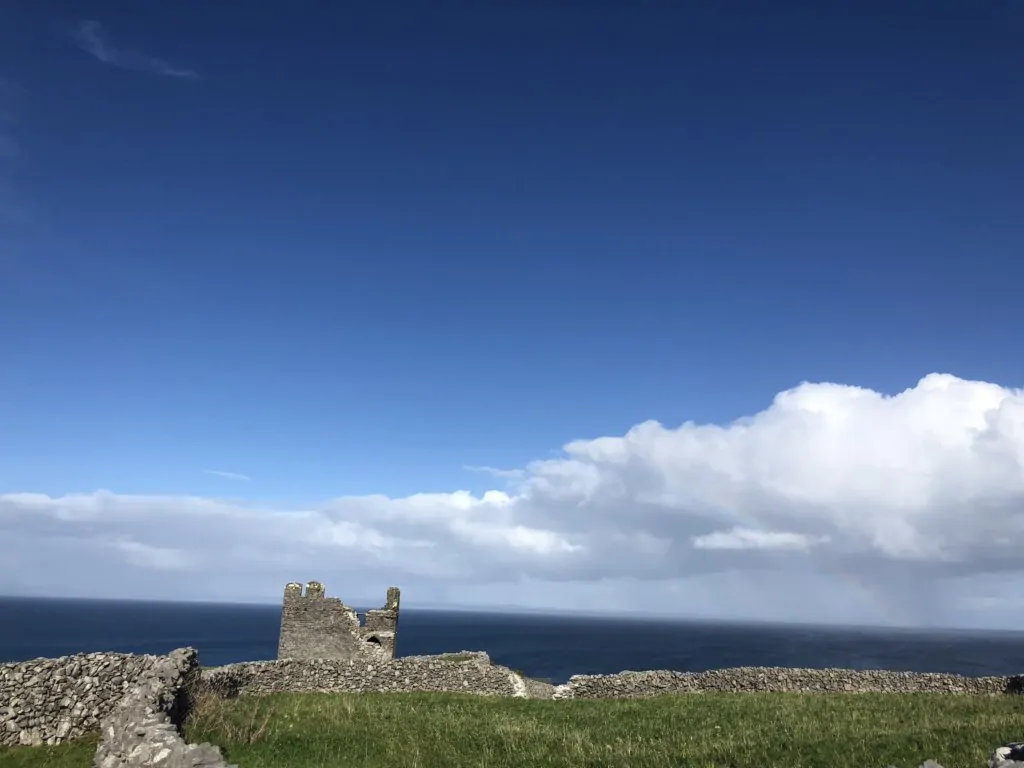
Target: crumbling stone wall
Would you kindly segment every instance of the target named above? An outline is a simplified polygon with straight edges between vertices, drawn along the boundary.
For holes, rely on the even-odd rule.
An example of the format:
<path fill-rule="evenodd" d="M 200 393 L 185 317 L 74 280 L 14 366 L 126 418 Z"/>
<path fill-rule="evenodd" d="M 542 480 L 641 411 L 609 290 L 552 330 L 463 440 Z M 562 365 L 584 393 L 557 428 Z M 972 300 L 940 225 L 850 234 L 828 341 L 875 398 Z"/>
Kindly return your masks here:
<path fill-rule="evenodd" d="M 993 695 L 1024 692 L 1024 676 L 998 677 L 970 677 L 952 674 L 870 670 L 860 671 L 841 669 L 808 669 L 744 667 L 694 673 L 666 671 L 627 671 L 612 675 L 578 675 L 571 677 L 567 684 L 555 687 L 555 698 L 634 698 L 696 692 L 757 692 L 850 693 L 937 693 Z"/>
<path fill-rule="evenodd" d="M 159 657 L 140 677 L 129 693 L 122 697 L 101 725 L 100 740 L 93 762 L 95 768 L 236 768 L 225 763 L 218 747 L 208 744 L 187 744 L 179 731 L 188 714 L 191 702 L 190 697 L 200 678 L 196 650 L 189 648 L 175 650 L 166 657 Z"/>
<path fill-rule="evenodd" d="M 434 656 L 407 657 L 374 664 L 336 660 L 286 660 L 240 663 L 203 671 L 203 685 L 224 697 L 262 695 L 280 692 L 465 692 L 485 695 L 551 699 L 638 698 L 669 694 L 714 692 L 891 693 L 936 693 L 990 695 L 1023 693 L 1024 676 L 998 677 L 969 677 L 947 674 L 829 669 L 737 668 L 695 673 L 664 671 L 628 671 L 612 675 L 575 675 L 565 684 L 556 686 L 522 676 L 506 667 L 492 664 L 486 653 L 463 653 Z"/>
<path fill-rule="evenodd" d="M 51 659 L 39 658 L 23 662 L 0 665 L 0 745 L 27 745 L 50 744 L 96 732 L 102 719 L 110 712 L 120 698 L 132 690 L 139 680 L 156 662 L 157 657 L 115 653 L 89 653 Z"/>
<path fill-rule="evenodd" d="M 216 746 L 185 744 L 178 730 L 190 708 L 190 691 L 200 684 L 196 650 L 179 649 L 164 657 L 115 653 L 92 653 L 0 665 L 0 746 L 53 744 L 101 732 L 94 762 L 95 768 L 144 768 L 158 764 L 163 768 L 227 768 Z"/>
<path fill-rule="evenodd" d="M 399 614 L 400 592 L 397 587 L 388 588 L 385 606 L 367 612 L 365 625 L 361 624 L 356 611 L 337 598 L 326 597 L 324 584 L 312 581 L 307 584 L 305 594 L 301 584 L 295 582 L 285 585 L 277 659 L 329 659 L 379 661 L 394 658 Z"/>
<path fill-rule="evenodd" d="M 409 657 L 373 662 L 333 659 L 289 659 L 260 662 L 244 662 L 202 671 L 202 684 L 205 689 L 224 697 L 260 695 L 283 692 L 449 692 L 470 693 L 491 696 L 528 696 L 521 676 L 506 667 L 493 665 L 485 653 L 463 653 L 432 656 Z"/>

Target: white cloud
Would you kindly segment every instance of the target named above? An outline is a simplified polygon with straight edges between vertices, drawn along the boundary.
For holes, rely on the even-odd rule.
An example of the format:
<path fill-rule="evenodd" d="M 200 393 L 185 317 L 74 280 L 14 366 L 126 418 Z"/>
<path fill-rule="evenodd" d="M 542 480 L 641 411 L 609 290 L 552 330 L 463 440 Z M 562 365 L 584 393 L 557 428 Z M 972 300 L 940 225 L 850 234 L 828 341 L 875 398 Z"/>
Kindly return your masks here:
<path fill-rule="evenodd" d="M 709 534 L 693 537 L 692 541 L 695 548 L 702 549 L 738 550 L 749 549 L 778 550 L 807 550 L 816 544 L 828 543 L 828 537 L 810 537 L 799 533 L 767 532 L 735 527 L 727 531 L 717 531 Z"/>
<path fill-rule="evenodd" d="M 512 469 L 501 469 L 485 466 L 463 465 L 464 471 L 486 474 L 499 479 L 514 480 L 522 479 L 525 475 L 524 470 L 520 468 Z"/>
<path fill-rule="evenodd" d="M 192 561 L 188 554 L 180 550 L 159 547 L 127 539 L 119 539 L 111 542 L 112 547 L 123 555 L 127 563 L 137 567 L 161 570 L 181 570 L 189 567 Z"/>
<path fill-rule="evenodd" d="M 159 59 L 137 52 L 116 48 L 106 38 L 101 25 L 97 21 L 88 20 L 81 22 L 71 34 L 79 47 L 100 61 L 120 68 L 166 77 L 194 79 L 199 75 L 191 69 L 181 68 Z"/>
<path fill-rule="evenodd" d="M 837 384 L 804 384 L 779 394 L 766 410 L 731 424 L 666 427 L 654 422 L 641 423 L 622 436 L 573 441 L 559 458 L 533 462 L 517 473 L 501 472 L 508 487 L 478 495 L 463 491 L 390 498 L 381 495 L 337 498 L 304 509 L 278 508 L 194 497 L 132 496 L 102 491 L 53 498 L 35 493 L 0 494 L 0 564 L 17 560 L 18 578 L 5 566 L 0 572 L 0 590 L 275 600 L 284 581 L 318 578 L 346 597 L 373 597 L 389 582 L 404 587 L 407 603 L 438 601 L 609 609 L 635 608 L 689 614 L 803 619 L 1024 625 L 1024 620 L 999 609 L 1024 582 L 1024 392 L 934 373 L 895 397 Z M 158 576 L 174 567 L 173 580 Z M 113 541 L 121 557 L 109 557 Z"/>

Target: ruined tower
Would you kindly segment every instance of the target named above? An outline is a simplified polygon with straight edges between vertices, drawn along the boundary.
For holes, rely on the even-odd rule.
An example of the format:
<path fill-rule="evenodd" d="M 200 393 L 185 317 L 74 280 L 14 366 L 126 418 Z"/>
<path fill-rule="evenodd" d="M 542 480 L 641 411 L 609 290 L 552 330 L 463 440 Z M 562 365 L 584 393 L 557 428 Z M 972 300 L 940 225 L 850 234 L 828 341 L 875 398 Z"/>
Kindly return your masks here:
<path fill-rule="evenodd" d="M 389 587 L 385 607 L 368 611 L 363 626 L 356 611 L 337 598 L 326 597 L 324 584 L 311 580 L 306 586 L 304 594 L 301 583 L 293 582 L 285 585 L 277 658 L 282 659 L 386 660 L 394 657 L 399 612 L 400 592 L 397 587 Z"/>

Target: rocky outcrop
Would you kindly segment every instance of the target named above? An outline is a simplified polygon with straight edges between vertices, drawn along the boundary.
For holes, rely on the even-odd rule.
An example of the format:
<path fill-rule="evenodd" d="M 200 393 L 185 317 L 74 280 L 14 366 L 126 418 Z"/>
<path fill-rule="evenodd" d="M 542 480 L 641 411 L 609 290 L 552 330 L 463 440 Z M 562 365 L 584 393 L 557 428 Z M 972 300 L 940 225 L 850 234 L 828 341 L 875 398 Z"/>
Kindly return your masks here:
<path fill-rule="evenodd" d="M 189 711 L 191 690 L 195 687 L 199 673 L 196 652 L 191 648 L 177 650 L 155 661 L 141 676 L 132 690 L 121 699 L 102 723 L 100 741 L 94 759 L 94 768 L 216 768 L 235 768 L 225 764 L 218 748 L 209 744 L 187 744 L 180 734 L 180 728 Z"/>
<path fill-rule="evenodd" d="M 566 684 L 556 687 L 554 698 L 636 698 L 694 692 L 755 692 L 854 693 L 952 693 L 991 695 L 1020 692 L 1022 676 L 1004 677 L 967 677 L 961 675 L 870 670 L 765 668 L 744 667 L 695 673 L 664 671 L 627 671 L 612 675 L 575 675 Z"/>
<path fill-rule="evenodd" d="M 51 659 L 40 658 L 18 663 L 0 665 L 0 745 L 25 745 L 52 744 L 94 733 L 99 729 L 101 719 L 107 716 L 117 702 L 136 685 L 141 676 L 153 666 L 158 657 L 113 653 L 90 653 Z"/>

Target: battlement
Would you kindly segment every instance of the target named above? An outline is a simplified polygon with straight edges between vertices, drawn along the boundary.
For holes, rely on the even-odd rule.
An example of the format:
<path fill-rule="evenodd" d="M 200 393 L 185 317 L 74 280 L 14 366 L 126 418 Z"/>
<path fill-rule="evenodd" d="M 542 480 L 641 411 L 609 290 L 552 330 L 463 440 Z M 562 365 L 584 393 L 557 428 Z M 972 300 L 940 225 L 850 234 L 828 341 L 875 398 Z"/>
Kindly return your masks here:
<path fill-rule="evenodd" d="M 304 586 L 299 582 L 290 582 L 285 585 L 284 594 L 284 600 L 299 598 L 316 599 L 325 599 L 325 587 L 323 583 L 315 581 L 310 581 Z"/>
<path fill-rule="evenodd" d="M 357 612 L 338 598 L 327 597 L 324 583 L 311 581 L 304 586 L 297 581 L 286 584 L 284 590 L 278 652 L 278 659 L 371 659 L 380 660 L 394 658 L 399 614 L 400 590 L 396 587 L 389 587 L 384 607 L 367 611 L 365 624 L 361 623 Z"/>

